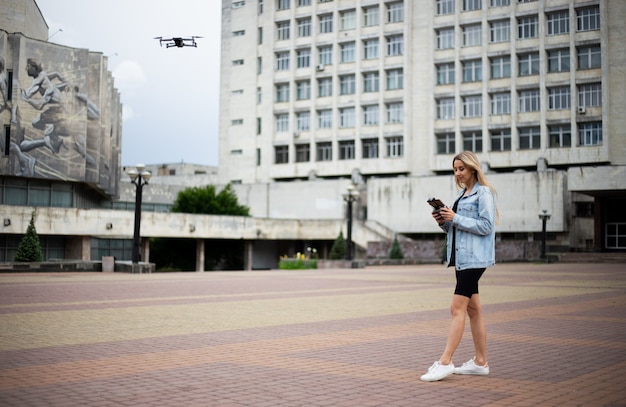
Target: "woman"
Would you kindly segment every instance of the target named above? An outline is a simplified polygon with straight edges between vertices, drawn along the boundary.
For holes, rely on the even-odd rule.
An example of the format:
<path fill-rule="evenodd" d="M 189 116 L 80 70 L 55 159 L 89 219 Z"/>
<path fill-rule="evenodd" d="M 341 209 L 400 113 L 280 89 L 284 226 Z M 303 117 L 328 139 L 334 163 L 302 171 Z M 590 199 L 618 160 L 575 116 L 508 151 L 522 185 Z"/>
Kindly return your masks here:
<path fill-rule="evenodd" d="M 457 186 L 462 189 L 454 203 L 453 208 L 445 207 L 431 214 L 448 236 L 447 258 L 450 266 L 454 266 L 457 281 L 451 307 L 452 322 L 445 348 L 440 358 L 429 368 L 427 373 L 421 376 L 422 381 L 438 381 L 454 373 L 458 374 L 489 375 L 486 351 L 486 333 L 482 314 L 478 288 L 478 282 L 486 268 L 495 264 L 495 190 L 487 181 L 475 154 L 471 152 L 462 152 L 453 158 L 453 167 Z M 469 315 L 475 355 L 472 359 L 456 369 L 452 361 L 452 357 L 460 342 L 465 326 L 466 314 Z"/>

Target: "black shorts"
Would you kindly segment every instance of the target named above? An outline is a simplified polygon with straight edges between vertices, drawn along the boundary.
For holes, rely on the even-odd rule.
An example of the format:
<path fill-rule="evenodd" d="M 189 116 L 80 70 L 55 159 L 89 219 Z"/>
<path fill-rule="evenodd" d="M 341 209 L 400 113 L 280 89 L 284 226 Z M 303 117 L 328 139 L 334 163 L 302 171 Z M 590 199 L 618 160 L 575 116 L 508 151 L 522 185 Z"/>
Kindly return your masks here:
<path fill-rule="evenodd" d="M 459 295 L 465 296 L 471 298 L 473 294 L 478 294 L 478 282 L 482 275 L 486 269 L 484 268 L 478 268 L 474 269 L 455 270 L 456 274 L 456 286 L 454 294 Z"/>

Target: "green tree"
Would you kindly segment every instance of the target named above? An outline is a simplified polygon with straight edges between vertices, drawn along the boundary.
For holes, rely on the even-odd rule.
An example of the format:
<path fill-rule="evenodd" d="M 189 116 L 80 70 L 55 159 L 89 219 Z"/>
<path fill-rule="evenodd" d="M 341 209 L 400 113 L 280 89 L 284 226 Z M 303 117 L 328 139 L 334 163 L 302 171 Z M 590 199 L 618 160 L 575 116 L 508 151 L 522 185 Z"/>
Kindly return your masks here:
<path fill-rule="evenodd" d="M 39 238 L 34 224 L 35 212 L 33 211 L 31 215 L 31 219 L 25 235 L 23 237 L 18 246 L 14 261 L 19 262 L 39 262 L 43 261 L 43 254 Z"/>
<path fill-rule="evenodd" d="M 340 231 L 338 236 L 334 242 L 329 254 L 329 260 L 340 260 L 345 259 L 346 254 L 347 250 L 347 244 L 345 239 L 344 239 L 342 231 Z"/>
<path fill-rule="evenodd" d="M 250 216 L 249 211 L 249 207 L 239 204 L 237 197 L 232 188 L 232 184 L 228 184 L 218 194 L 214 185 L 208 185 L 204 187 L 192 187 L 179 192 L 176 199 L 173 204 L 170 212 L 179 213 L 205 214 L 220 215 L 245 216 Z"/>
<path fill-rule="evenodd" d="M 401 247 L 398 241 L 397 236 L 395 236 L 394 239 L 393 243 L 389 252 L 389 258 L 392 259 L 403 259 L 404 255 Z"/>

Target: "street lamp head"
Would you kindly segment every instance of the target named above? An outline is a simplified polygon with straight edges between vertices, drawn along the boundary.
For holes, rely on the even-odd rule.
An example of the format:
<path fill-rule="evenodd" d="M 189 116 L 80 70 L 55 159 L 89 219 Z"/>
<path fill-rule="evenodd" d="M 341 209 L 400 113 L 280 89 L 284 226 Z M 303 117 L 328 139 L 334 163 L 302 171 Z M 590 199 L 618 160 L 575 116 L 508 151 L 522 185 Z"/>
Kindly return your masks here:
<path fill-rule="evenodd" d="M 143 164 L 139 163 L 138 165 L 137 163 L 135 167 L 138 172 L 138 173 L 142 173 L 145 169 L 146 168 L 145 164 Z"/>
<path fill-rule="evenodd" d="M 141 177 L 147 184 L 151 177 L 151 172 L 149 171 L 145 170 L 140 173 Z"/>
<path fill-rule="evenodd" d="M 542 220 L 546 220 L 550 219 L 551 215 L 552 214 L 548 212 L 548 210 L 543 209 L 538 215 L 538 217 Z"/>
<path fill-rule="evenodd" d="M 139 176 L 139 172 L 135 169 L 132 169 L 127 172 L 127 173 L 131 180 L 132 181 L 134 182 L 137 178 Z"/>

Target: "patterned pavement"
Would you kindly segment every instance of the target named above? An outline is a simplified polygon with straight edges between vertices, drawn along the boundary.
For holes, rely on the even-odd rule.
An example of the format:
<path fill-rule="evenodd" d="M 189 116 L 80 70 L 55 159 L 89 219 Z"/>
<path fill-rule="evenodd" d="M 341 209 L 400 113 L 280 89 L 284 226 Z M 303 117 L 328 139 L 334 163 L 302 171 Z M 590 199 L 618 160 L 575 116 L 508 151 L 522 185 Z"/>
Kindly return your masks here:
<path fill-rule="evenodd" d="M 490 375 L 485 377 L 454 375 L 436 383 L 424 383 L 418 379 L 440 355 L 449 329 L 449 307 L 454 283 L 454 273 L 440 265 L 368 267 L 364 269 L 143 274 L 79 273 L 0 274 L 0 406 L 233 406 L 560 406 L 626 406 L 626 264 L 498 264 L 486 272 L 481 282 L 481 297 L 487 326 Z M 469 324 L 453 362 L 459 365 L 474 356 Z"/>

